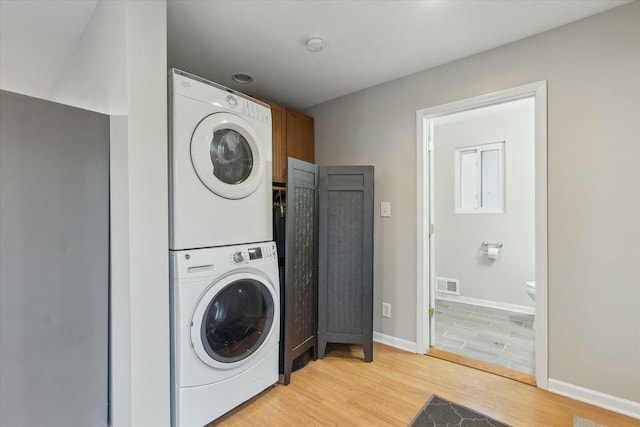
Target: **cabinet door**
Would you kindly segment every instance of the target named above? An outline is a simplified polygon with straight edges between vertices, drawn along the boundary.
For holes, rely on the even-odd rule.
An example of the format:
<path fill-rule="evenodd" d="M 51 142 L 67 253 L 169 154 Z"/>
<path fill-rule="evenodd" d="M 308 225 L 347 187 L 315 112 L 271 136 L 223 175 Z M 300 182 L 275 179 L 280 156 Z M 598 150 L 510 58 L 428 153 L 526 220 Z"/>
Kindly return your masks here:
<path fill-rule="evenodd" d="M 287 133 L 286 137 L 287 143 L 287 156 L 313 163 L 314 161 L 314 123 L 313 118 L 292 110 L 286 110 L 286 125 Z"/>
<path fill-rule="evenodd" d="M 273 182 L 280 183 L 286 183 L 287 167 L 287 160 L 286 119 L 286 109 L 283 107 L 269 102 L 271 108 L 272 122 L 272 170 Z"/>
<path fill-rule="evenodd" d="M 270 106 L 272 119 L 272 182 L 286 184 L 287 166 L 287 139 L 286 135 L 287 129 L 286 124 L 287 112 L 286 108 L 265 99 L 256 96 L 252 96 L 256 99 Z"/>

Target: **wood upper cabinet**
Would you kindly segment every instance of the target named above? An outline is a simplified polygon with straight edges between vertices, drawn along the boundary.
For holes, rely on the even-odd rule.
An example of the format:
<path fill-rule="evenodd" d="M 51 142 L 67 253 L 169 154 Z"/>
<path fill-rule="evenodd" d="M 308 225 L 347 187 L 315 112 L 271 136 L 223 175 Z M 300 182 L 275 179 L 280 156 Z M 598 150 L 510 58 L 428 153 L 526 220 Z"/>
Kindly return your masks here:
<path fill-rule="evenodd" d="M 270 103 L 269 104 L 271 108 L 272 122 L 272 170 L 273 182 L 280 183 L 286 183 L 287 169 L 287 141 L 286 112 L 285 108 L 276 104 Z"/>
<path fill-rule="evenodd" d="M 305 161 L 310 163 L 314 163 L 314 123 L 313 118 L 292 110 L 287 110 L 287 121 L 286 125 L 287 131 L 287 156 Z"/>
<path fill-rule="evenodd" d="M 314 163 L 314 125 L 313 118 L 293 110 L 291 110 L 267 100 L 257 98 L 271 107 L 272 123 L 272 179 L 274 183 L 286 183 L 287 169 L 287 157 L 291 157 Z"/>

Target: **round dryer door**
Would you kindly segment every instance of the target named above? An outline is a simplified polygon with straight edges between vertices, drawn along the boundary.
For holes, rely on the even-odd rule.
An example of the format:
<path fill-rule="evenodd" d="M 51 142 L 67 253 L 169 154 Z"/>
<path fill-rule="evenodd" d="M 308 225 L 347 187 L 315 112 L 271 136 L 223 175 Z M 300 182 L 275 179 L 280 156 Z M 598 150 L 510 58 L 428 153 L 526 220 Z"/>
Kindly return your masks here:
<path fill-rule="evenodd" d="M 259 354 L 261 347 L 268 339 L 276 328 L 274 322 L 277 318 L 278 303 L 272 287 L 262 276 L 250 273 L 234 273 L 213 284 L 205 293 L 199 302 L 194 313 L 191 329 L 191 337 L 195 352 L 204 363 L 217 368 L 233 368 Z"/>
<path fill-rule="evenodd" d="M 222 197 L 230 199 L 238 199 L 246 197 L 255 191 L 261 182 L 265 172 L 264 157 L 260 151 L 262 147 L 250 125 L 241 117 L 228 113 L 215 113 L 204 118 L 197 126 L 192 136 L 191 145 L 191 160 L 198 177 L 209 190 Z"/>

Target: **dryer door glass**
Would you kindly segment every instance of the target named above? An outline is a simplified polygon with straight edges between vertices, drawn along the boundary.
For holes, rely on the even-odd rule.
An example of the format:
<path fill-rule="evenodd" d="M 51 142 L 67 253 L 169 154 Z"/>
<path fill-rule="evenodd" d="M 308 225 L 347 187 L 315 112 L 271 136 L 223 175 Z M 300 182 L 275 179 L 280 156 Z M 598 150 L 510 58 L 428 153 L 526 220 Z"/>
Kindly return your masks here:
<path fill-rule="evenodd" d="M 219 362 L 228 363 L 236 362 L 247 357 L 257 350 L 267 337 L 272 327 L 274 315 L 274 301 L 267 287 L 261 282 L 251 279 L 243 279 L 232 282 L 215 295 L 205 311 L 201 326 L 201 338 L 204 348 L 208 355 Z"/>
<path fill-rule="evenodd" d="M 219 196 L 229 199 L 241 199 L 250 195 L 259 188 L 264 178 L 272 175 L 266 171 L 267 161 L 271 155 L 270 140 L 263 135 L 260 139 L 258 134 L 248 122 L 241 117 L 227 113 L 214 113 L 200 121 L 192 134 L 190 152 L 192 164 L 199 179 L 210 191 Z"/>
<path fill-rule="evenodd" d="M 251 148 L 248 142 L 240 133 L 230 129 L 221 129 L 215 131 L 210 146 L 210 157 L 213 168 L 213 173 L 215 177 L 226 184 L 238 184 L 243 182 L 248 178 L 251 173 L 253 165 L 253 157 Z"/>

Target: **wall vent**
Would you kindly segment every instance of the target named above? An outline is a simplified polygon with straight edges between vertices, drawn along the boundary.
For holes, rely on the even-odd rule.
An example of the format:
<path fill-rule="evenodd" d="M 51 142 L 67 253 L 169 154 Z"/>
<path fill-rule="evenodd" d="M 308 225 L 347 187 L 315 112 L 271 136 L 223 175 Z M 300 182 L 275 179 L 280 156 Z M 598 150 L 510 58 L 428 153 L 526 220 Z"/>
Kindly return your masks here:
<path fill-rule="evenodd" d="M 436 277 L 436 291 L 438 292 L 452 294 L 459 295 L 459 279 L 453 279 L 440 277 Z"/>

